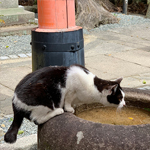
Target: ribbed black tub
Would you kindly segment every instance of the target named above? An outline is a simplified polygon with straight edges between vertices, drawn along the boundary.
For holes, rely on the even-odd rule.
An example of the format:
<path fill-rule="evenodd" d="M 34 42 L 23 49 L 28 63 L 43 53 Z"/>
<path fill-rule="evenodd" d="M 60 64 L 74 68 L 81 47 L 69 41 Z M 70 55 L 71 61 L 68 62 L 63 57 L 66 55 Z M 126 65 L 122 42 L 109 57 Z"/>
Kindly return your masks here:
<path fill-rule="evenodd" d="M 32 43 L 31 41 L 32 49 L 32 71 L 42 68 L 46 66 L 56 66 L 54 65 L 61 66 L 69 66 L 73 64 L 77 64 L 85 66 L 84 65 L 84 49 L 83 30 L 81 29 L 73 31 L 63 32 L 36 32 L 36 30 L 34 28 L 32 31 Z"/>

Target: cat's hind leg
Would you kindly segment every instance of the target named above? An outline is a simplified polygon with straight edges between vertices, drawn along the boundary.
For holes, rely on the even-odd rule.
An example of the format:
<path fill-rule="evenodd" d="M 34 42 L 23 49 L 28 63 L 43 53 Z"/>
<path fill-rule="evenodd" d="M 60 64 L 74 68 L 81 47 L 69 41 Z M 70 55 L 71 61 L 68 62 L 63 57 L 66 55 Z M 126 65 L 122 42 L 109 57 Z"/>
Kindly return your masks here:
<path fill-rule="evenodd" d="M 13 122 L 12 123 L 10 127 L 6 133 L 4 137 L 4 141 L 8 143 L 14 143 L 16 141 L 17 137 L 18 131 L 22 123 L 23 119 L 23 116 L 19 113 L 21 112 L 18 112 L 16 108 L 13 106 L 14 116 Z"/>
<path fill-rule="evenodd" d="M 30 118 L 34 123 L 38 125 L 41 124 L 45 123 L 45 122 L 54 117 L 57 115 L 59 115 L 65 112 L 64 111 L 62 108 L 56 108 L 53 110 L 50 109 L 45 107 L 42 111 L 38 111 L 41 109 L 36 109 L 34 110 L 33 108 Z M 41 107 L 43 107 L 42 105 Z"/>

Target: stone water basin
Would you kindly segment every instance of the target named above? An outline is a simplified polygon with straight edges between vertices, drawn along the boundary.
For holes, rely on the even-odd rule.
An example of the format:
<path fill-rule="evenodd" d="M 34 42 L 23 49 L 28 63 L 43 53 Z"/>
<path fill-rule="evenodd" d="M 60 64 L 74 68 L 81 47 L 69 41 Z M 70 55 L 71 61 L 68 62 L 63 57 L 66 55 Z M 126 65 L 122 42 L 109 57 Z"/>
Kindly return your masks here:
<path fill-rule="evenodd" d="M 98 123 L 108 124 L 119 125 L 135 125 L 146 124 L 150 124 L 150 109 L 148 108 L 139 108 L 130 106 L 122 108 L 123 109 L 118 110 L 114 107 L 104 107 L 100 106 L 94 107 L 90 106 L 93 108 L 83 109 L 81 110 L 83 111 L 78 111 L 76 114 L 77 117 L 90 121 Z"/>
<path fill-rule="evenodd" d="M 66 112 L 63 114 L 53 118 L 44 124 L 39 126 L 38 127 L 38 149 L 41 150 L 101 150 L 146 150 L 150 149 L 150 129 L 149 118 L 150 98 L 150 92 L 147 90 L 143 90 L 127 88 L 123 88 L 126 94 L 125 102 L 126 100 L 127 107 L 122 109 L 122 111 L 118 113 L 115 108 L 107 108 L 96 105 L 98 104 L 87 105 L 83 105 L 77 108 L 76 109 L 76 115 Z M 79 115 L 88 110 L 91 114 L 90 110 L 94 110 L 98 117 L 100 116 L 100 111 L 103 110 L 102 118 L 95 118 L 98 120 L 93 120 L 82 118 Z M 111 116 L 109 120 L 105 119 L 112 115 L 112 116 L 117 116 L 117 121 L 123 120 L 120 122 L 115 122 L 110 119 L 114 118 Z M 145 117 L 141 117 L 137 123 L 137 121 L 140 115 Z M 95 113 L 90 119 L 94 119 Z M 149 110 L 145 110 L 146 107 Z M 108 113 L 103 113 L 107 111 L 106 108 Z M 126 120 L 123 119 L 125 116 Z M 92 108 L 94 105 L 94 109 Z M 101 121 L 104 120 L 104 122 Z"/>

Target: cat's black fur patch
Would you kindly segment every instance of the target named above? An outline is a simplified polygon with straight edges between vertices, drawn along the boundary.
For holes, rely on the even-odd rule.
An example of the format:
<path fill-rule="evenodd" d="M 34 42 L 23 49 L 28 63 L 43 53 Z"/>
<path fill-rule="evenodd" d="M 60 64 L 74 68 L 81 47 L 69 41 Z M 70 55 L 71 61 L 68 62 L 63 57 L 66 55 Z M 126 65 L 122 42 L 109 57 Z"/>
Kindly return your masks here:
<path fill-rule="evenodd" d="M 28 105 L 36 106 L 37 105 L 41 105 L 46 106 L 52 109 L 53 109 L 53 103 L 56 108 L 59 107 L 60 102 L 61 92 L 60 90 L 56 85 L 60 84 L 61 87 L 65 87 L 66 81 L 66 73 L 67 67 L 45 67 L 27 75 L 24 79 L 20 81 L 15 90 L 15 93 L 16 91 L 18 97 L 20 100 Z"/>
<path fill-rule="evenodd" d="M 105 89 L 108 89 L 109 87 L 109 86 L 117 84 L 119 84 L 113 81 L 109 81 L 101 79 L 97 77 L 94 78 L 94 83 L 97 88 L 99 91 L 100 92 L 101 92 Z"/>
<path fill-rule="evenodd" d="M 115 93 L 112 89 L 112 94 L 107 96 L 107 99 L 110 103 L 119 104 L 123 97 L 121 91 L 122 90 L 120 86 L 119 87 L 119 84 L 117 88 Z"/>

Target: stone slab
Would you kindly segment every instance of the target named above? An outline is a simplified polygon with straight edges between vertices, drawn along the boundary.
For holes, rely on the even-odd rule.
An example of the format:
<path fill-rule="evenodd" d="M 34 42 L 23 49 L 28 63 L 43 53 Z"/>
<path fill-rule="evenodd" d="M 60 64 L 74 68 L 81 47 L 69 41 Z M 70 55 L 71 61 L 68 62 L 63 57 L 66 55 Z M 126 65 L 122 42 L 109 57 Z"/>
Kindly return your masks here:
<path fill-rule="evenodd" d="M 32 68 L 32 62 L 31 58 L 22 58 L 18 59 L 12 59 L 0 61 L 1 69 L 4 68 L 10 68 L 22 66 L 29 66 L 27 67 Z"/>
<path fill-rule="evenodd" d="M 115 29 L 109 32 L 110 31 L 106 32 L 100 32 L 103 34 L 99 34 L 101 33 L 99 32 L 93 34 L 96 35 L 98 39 L 105 40 L 107 42 L 111 42 L 121 44 L 122 46 L 126 46 L 131 47 L 137 49 L 146 49 L 146 47 L 148 47 L 147 51 L 149 49 L 150 45 L 149 46 L 150 40 L 147 40 L 150 39 L 150 35 L 148 33 L 150 32 L 150 28 L 146 28 L 145 26 L 146 30 L 147 31 L 142 30 L 146 35 L 142 37 L 140 34 L 136 36 L 132 35 L 134 36 L 131 35 L 132 33 L 132 30 L 131 32 L 131 33 L 128 33 L 130 30 L 126 29 L 126 31 L 122 30 L 124 29 L 116 29 L 115 31 Z M 116 30 L 118 33 L 118 34 L 115 32 Z M 146 36 L 147 38 L 146 40 L 145 38 Z M 136 31 L 137 30 L 133 31 L 136 32 Z M 130 29 L 133 30 L 132 28 Z M 122 32 L 124 31 L 124 33 Z M 141 30 L 140 31 L 141 33 Z"/>
<path fill-rule="evenodd" d="M 9 89 L 9 88 L 4 86 L 0 84 L 0 114 L 4 114 L 7 115 L 12 113 L 13 112 L 12 109 L 12 99 L 14 92 L 13 90 Z"/>
<path fill-rule="evenodd" d="M 31 65 L 31 58 L 23 58 L 25 59 L 20 59 L 14 60 L 16 59 L 2 61 L 0 62 L 1 64 L 0 78 L 1 80 L 0 79 L 0 84 L 4 86 L 10 88 L 8 89 L 14 90 L 19 81 L 26 75 L 31 72 L 32 72 Z"/>
<path fill-rule="evenodd" d="M 116 78 L 121 77 L 125 77 L 135 75 L 142 73 L 150 72 L 150 68 L 138 65 L 139 64 L 135 64 L 127 61 L 122 60 L 118 58 L 115 58 L 111 56 L 97 55 L 96 57 L 95 55 L 93 59 L 93 57 L 89 57 L 85 59 L 86 65 L 91 68 L 95 69 L 101 72 L 106 72 L 110 74 L 110 80 L 115 74 Z"/>
<path fill-rule="evenodd" d="M 16 143 L 12 144 L 6 144 L 8 143 L 0 144 L 0 150 L 37 150 L 37 134 L 32 134 L 34 135 L 26 136 L 17 140 Z"/>
<path fill-rule="evenodd" d="M 13 90 L 14 90 L 16 86 L 22 78 L 26 75 L 31 72 L 31 69 L 27 67 L 23 66 L 19 66 L 21 67 L 9 68 L 1 69 L 1 79 L 0 83 L 3 85 L 4 85 L 9 88 Z"/>
<path fill-rule="evenodd" d="M 129 50 L 134 50 L 134 48 L 127 46 L 126 45 L 122 46 L 122 44 L 111 42 L 107 42 L 104 40 L 98 40 L 100 41 L 96 43 L 98 44 L 94 44 L 92 45 L 91 43 L 91 48 L 89 48 L 89 45 L 87 45 L 88 49 L 87 51 L 85 46 L 85 50 L 86 52 L 85 54 L 85 58 L 93 56 L 93 57 L 100 54 L 107 54 L 111 55 L 113 53 L 121 52 Z"/>
<path fill-rule="evenodd" d="M 139 64 L 139 65 L 149 67 L 150 65 L 150 52 L 136 49 L 135 50 L 131 50 L 124 52 L 113 53 L 112 56 L 119 59 L 123 59 L 122 60 L 134 63 Z"/>
<path fill-rule="evenodd" d="M 9 8 L 17 8 L 18 6 L 18 0 L 0 0 L 0 9 Z"/>
<path fill-rule="evenodd" d="M 150 40 L 150 33 L 149 35 L 150 27 L 150 23 L 141 25 L 134 26 L 130 26 L 127 28 L 119 28 L 111 30 L 108 30 L 113 33 L 114 33 L 119 36 L 127 36 L 131 39 L 134 38 L 138 39 L 136 41 L 132 41 L 129 43 L 133 42 L 133 43 L 138 41 L 140 40 L 144 41 L 146 40 Z M 143 28 L 142 30 L 140 29 Z"/>
<path fill-rule="evenodd" d="M 32 12 L 27 11 L 22 9 L 23 8 L 11 8 L 7 9 L 0 9 L 1 19 L 5 21 L 5 23 L 0 23 L 1 28 L 3 26 L 8 26 L 12 25 L 23 24 L 31 22 L 35 22 L 34 21 L 35 14 Z"/>
<path fill-rule="evenodd" d="M 22 35 L 31 34 L 31 30 L 34 28 L 39 27 L 35 24 L 25 24 L 21 25 L 16 25 L 8 27 L 2 27 L 0 31 L 0 36 L 5 36 L 18 35 Z"/>

